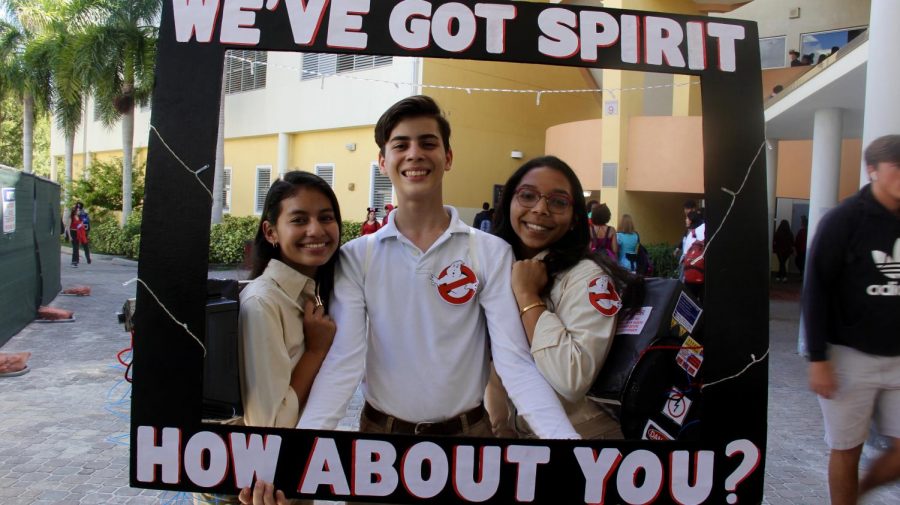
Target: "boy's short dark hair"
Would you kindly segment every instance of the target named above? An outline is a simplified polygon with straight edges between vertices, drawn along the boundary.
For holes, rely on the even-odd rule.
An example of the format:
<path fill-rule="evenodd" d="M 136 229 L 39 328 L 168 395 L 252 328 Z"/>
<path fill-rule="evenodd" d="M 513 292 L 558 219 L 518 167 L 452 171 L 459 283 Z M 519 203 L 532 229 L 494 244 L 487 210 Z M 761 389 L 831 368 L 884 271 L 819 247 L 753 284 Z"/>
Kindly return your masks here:
<path fill-rule="evenodd" d="M 385 111 L 376 123 L 374 135 L 381 154 L 384 155 L 385 146 L 392 131 L 398 123 L 405 119 L 419 117 L 428 117 L 434 119 L 437 123 L 445 150 L 450 151 L 450 136 L 451 130 L 450 125 L 436 102 L 430 97 L 423 95 L 416 95 L 400 100 Z"/>
<path fill-rule="evenodd" d="M 484 210 L 488 210 L 490 208 L 490 204 L 488 202 L 484 202 L 482 206 L 483 211 Z"/>
<path fill-rule="evenodd" d="M 698 205 L 696 201 L 692 199 L 689 199 L 684 202 L 683 207 L 685 209 L 697 209 Z"/>
<path fill-rule="evenodd" d="M 866 165 L 874 167 L 883 162 L 892 163 L 900 163 L 900 135 L 894 134 L 880 137 L 872 141 L 864 151 L 864 157 Z"/>

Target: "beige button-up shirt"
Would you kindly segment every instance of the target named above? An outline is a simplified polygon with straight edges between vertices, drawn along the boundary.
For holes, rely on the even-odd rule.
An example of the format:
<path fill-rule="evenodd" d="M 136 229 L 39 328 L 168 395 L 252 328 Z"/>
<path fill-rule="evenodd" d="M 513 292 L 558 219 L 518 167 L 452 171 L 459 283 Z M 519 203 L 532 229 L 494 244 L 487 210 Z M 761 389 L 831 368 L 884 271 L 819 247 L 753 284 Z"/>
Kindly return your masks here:
<path fill-rule="evenodd" d="M 274 258 L 260 277 L 252 281 L 240 294 L 241 381 L 244 409 L 244 425 L 256 426 L 293 428 L 299 419 L 300 408 L 296 394 L 290 385 L 292 371 L 305 350 L 305 341 L 302 321 L 304 301 L 315 297 L 315 281 Z"/>
<path fill-rule="evenodd" d="M 532 339 L 531 352 L 539 370 L 557 393 L 569 419 L 583 438 L 608 438 L 621 437 L 617 423 L 599 406 L 587 398 L 586 394 L 604 364 L 616 327 L 616 315 L 606 315 L 619 310 L 613 307 L 615 296 L 608 292 L 598 300 L 597 291 L 604 291 L 606 279 L 613 279 L 592 260 L 584 259 L 568 270 L 557 274 L 549 297 L 542 299 L 548 306 L 538 319 Z M 497 400 L 496 396 L 503 397 L 502 389 L 498 394 L 499 384 L 492 379 L 488 389 L 490 399 L 488 406 L 495 429 L 505 416 L 502 410 L 505 402 Z M 514 421 L 516 429 L 521 432 L 530 432 L 527 426 L 520 417 Z"/>

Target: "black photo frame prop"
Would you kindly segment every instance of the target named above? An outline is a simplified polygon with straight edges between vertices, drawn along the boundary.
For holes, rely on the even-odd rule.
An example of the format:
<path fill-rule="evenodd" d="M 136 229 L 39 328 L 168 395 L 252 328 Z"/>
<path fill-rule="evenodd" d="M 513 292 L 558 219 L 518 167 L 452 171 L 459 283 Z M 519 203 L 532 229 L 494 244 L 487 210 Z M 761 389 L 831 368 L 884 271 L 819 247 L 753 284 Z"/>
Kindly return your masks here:
<path fill-rule="evenodd" d="M 761 76 L 756 23 L 716 18 L 542 3 L 403 0 L 174 0 L 163 2 L 148 154 L 137 299 L 131 427 L 130 484 L 135 487 L 233 494 L 255 477 L 272 481 L 289 495 L 339 500 L 408 503 L 430 500 L 451 503 L 761 503 L 766 439 L 768 319 L 768 268 Z M 213 167 L 225 50 L 245 49 L 324 52 L 519 62 L 695 75 L 701 77 L 702 93 L 707 248 L 702 352 L 703 406 L 693 431 L 700 436 L 692 441 L 565 441 L 386 436 L 342 432 L 233 427 L 201 423 L 202 349 L 189 334 L 204 335 L 212 183 Z M 661 438 L 648 423 L 649 438 Z"/>

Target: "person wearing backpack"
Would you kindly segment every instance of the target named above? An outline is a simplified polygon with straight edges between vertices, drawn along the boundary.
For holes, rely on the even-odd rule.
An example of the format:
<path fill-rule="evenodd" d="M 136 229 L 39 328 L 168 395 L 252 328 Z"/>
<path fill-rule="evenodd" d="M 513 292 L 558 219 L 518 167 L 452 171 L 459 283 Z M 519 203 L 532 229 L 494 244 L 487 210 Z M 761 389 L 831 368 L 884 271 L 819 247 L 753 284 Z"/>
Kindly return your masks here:
<path fill-rule="evenodd" d="M 591 214 L 590 221 L 590 241 L 591 252 L 605 254 L 615 261 L 618 259 L 618 244 L 616 238 L 616 229 L 608 224 L 611 217 L 611 212 L 606 204 L 599 204 Z"/>
<path fill-rule="evenodd" d="M 585 395 L 607 361 L 607 354 L 614 339 L 617 319 L 625 311 L 643 306 L 644 280 L 620 267 L 614 258 L 587 250 L 590 236 L 581 184 L 569 165 L 555 156 L 544 156 L 527 161 L 507 180 L 497 211 L 495 234 L 511 244 L 516 260 L 512 268 L 511 282 L 531 353 L 540 371 L 556 391 L 570 421 L 584 439 L 621 439 L 620 423 Z M 532 436 L 534 430 L 509 404 L 499 379 L 493 373 L 485 397 L 494 432 L 499 436 Z M 592 218 L 603 212 L 604 205 L 593 210 Z"/>
<path fill-rule="evenodd" d="M 699 300 L 701 298 L 705 279 L 705 263 L 704 259 L 705 235 L 705 223 L 701 211 L 690 211 L 685 219 L 686 231 L 682 241 L 682 254 L 679 261 L 682 270 L 681 279 L 688 291 Z"/>
<path fill-rule="evenodd" d="M 618 248 L 618 260 L 620 265 L 632 272 L 636 272 L 638 267 L 637 263 L 638 253 L 638 247 L 640 243 L 639 235 L 636 230 L 632 216 L 628 214 L 623 214 L 620 221 L 616 237 Z"/>

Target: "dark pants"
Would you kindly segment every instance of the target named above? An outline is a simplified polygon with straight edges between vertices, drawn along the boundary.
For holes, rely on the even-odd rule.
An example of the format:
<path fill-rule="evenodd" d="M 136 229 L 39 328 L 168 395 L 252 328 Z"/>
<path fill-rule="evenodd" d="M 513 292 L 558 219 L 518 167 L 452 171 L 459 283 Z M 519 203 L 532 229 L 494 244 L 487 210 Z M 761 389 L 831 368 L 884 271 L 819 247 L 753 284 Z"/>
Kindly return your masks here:
<path fill-rule="evenodd" d="M 75 265 L 79 264 L 79 246 L 83 247 L 85 257 L 88 263 L 92 262 L 91 261 L 90 254 L 90 250 L 89 243 L 83 244 L 79 244 L 76 230 L 70 230 L 70 236 L 72 247 L 72 256 L 71 263 Z"/>
<path fill-rule="evenodd" d="M 790 257 L 788 256 L 777 255 L 779 264 L 779 268 L 777 278 L 781 279 L 785 279 L 787 276 L 787 263 Z"/>

